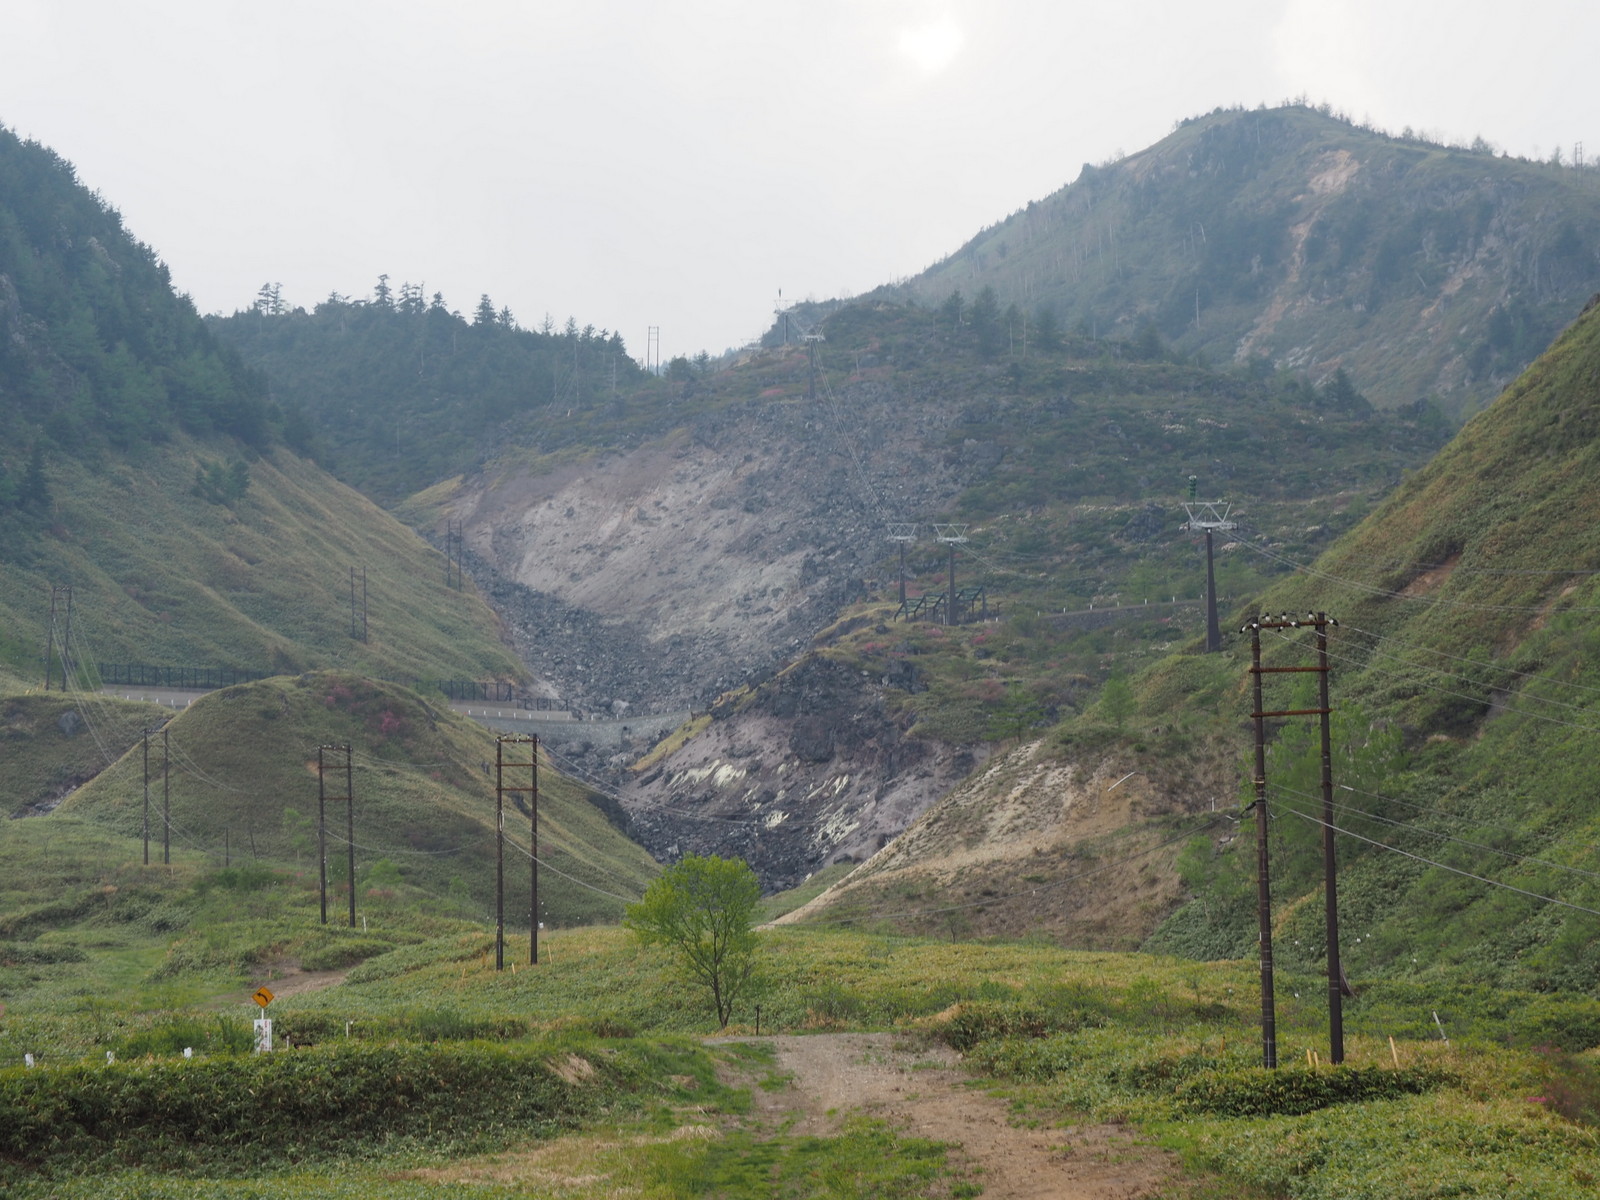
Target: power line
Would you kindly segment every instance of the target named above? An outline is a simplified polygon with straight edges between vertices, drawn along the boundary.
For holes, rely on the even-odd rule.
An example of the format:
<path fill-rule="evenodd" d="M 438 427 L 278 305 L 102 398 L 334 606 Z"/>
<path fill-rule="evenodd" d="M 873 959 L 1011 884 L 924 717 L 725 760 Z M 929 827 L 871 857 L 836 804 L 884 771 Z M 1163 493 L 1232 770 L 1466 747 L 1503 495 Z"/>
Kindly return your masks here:
<path fill-rule="evenodd" d="M 1429 596 L 1408 595 L 1404 592 L 1365 583 L 1305 565 L 1287 556 L 1274 552 L 1246 537 L 1238 542 L 1260 555 L 1288 567 L 1297 574 L 1330 582 L 1372 595 L 1442 608 L 1487 612 L 1528 613 L 1542 613 L 1548 611 L 1549 605 L 1522 606 L 1486 604 L 1450 599 L 1437 595 Z M 1568 612 L 1587 612 L 1600 611 L 1600 606 L 1571 606 L 1561 610 Z"/>
<path fill-rule="evenodd" d="M 1400 821 L 1348 803 L 1334 802 L 1333 807 L 1395 828 L 1438 839 L 1499 856 L 1516 862 L 1536 865 L 1600 881 L 1600 872 L 1590 871 L 1478 843 L 1449 834 Z M 1276 783 L 1274 789 L 1307 800 L 1316 800 L 1320 798 Z"/>
<path fill-rule="evenodd" d="M 1439 862 L 1340 827 L 1331 823 L 1326 824 L 1334 831 L 1436 868 L 1495 887 L 1514 892 L 1531 898 L 1600 917 L 1600 911 L 1557 898 L 1538 893 Z M 1320 817 L 1302 812 L 1291 805 L 1285 805 L 1286 810 L 1301 819 L 1320 826 L 1324 824 Z"/>
<path fill-rule="evenodd" d="M 1546 682 L 1600 696 L 1600 687 L 1559 679 L 1547 674 L 1517 670 L 1483 660 L 1470 658 L 1410 642 L 1392 635 L 1384 635 L 1355 626 L 1344 626 L 1349 630 L 1380 642 L 1395 643 L 1425 653 L 1470 665 L 1487 667 L 1510 676 Z"/>
<path fill-rule="evenodd" d="M 1577 723 L 1540 713 L 1528 711 L 1508 705 L 1500 705 L 1504 712 L 1530 720 L 1540 721 L 1562 727 L 1588 732 L 1600 733 L 1600 726 Z M 1419 685 L 1433 694 L 1480 704 L 1487 703 L 1483 697 L 1454 691 L 1444 688 Z M 1394 679 L 1394 673 L 1373 668 L 1365 661 L 1346 655 L 1338 655 L 1330 653 L 1330 657 L 1362 669 L 1372 671 L 1382 677 Z M 1533 695 L 1530 699 L 1570 707 L 1558 701 L 1545 700 Z M 1434 671 L 1438 674 L 1450 674 L 1446 672 Z"/>
<path fill-rule="evenodd" d="M 547 859 L 534 857 L 527 848 L 520 845 L 515 839 L 508 836 L 505 842 L 529 859 L 537 862 L 540 866 L 585 889 L 630 904 L 635 903 L 640 897 L 630 897 L 611 892 L 588 883 L 555 867 Z M 612 877 L 603 872 L 601 877 Z"/>

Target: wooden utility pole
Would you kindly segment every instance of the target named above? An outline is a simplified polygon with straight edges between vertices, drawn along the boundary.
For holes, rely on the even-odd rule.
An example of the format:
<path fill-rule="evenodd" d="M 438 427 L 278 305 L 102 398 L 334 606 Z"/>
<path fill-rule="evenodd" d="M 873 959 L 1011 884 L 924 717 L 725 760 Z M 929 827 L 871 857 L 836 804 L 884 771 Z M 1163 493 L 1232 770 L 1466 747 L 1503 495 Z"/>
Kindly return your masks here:
<path fill-rule="evenodd" d="M 1277 1066 L 1270 888 L 1270 874 L 1265 759 L 1265 715 L 1263 710 L 1260 624 L 1252 623 L 1249 627 L 1252 637 L 1253 714 L 1255 739 L 1254 803 L 1257 834 L 1259 947 L 1260 957 L 1260 991 L 1263 1066 L 1270 1069 Z"/>
<path fill-rule="evenodd" d="M 150 793 L 149 752 L 149 740 L 150 730 L 147 726 L 143 732 L 143 864 L 149 866 L 149 815 Z"/>
<path fill-rule="evenodd" d="M 1321 781 L 1323 816 L 1322 828 L 1325 884 L 1325 913 L 1330 1031 L 1330 1062 L 1336 1065 L 1344 1060 L 1342 1009 L 1344 981 L 1340 957 L 1340 949 L 1333 817 L 1329 677 L 1327 646 L 1327 630 L 1330 620 L 1324 613 L 1316 613 L 1313 621 L 1318 655 L 1321 759 Z"/>
<path fill-rule="evenodd" d="M 344 757 L 345 793 L 347 816 L 347 881 L 349 890 L 348 917 L 350 927 L 355 927 L 355 875 L 353 813 L 353 756 L 351 743 L 321 745 L 318 749 L 318 840 L 320 921 L 325 926 L 328 921 L 327 886 L 327 838 L 325 773 L 329 765 L 326 761 L 328 752 L 342 753 Z"/>
<path fill-rule="evenodd" d="M 1343 973 L 1340 965 L 1335 854 L 1333 832 L 1329 672 L 1326 648 L 1327 628 L 1338 622 L 1319 611 L 1301 620 L 1282 615 L 1275 619 L 1262 617 L 1244 628 L 1252 634 L 1252 667 L 1255 734 L 1255 778 L 1258 845 L 1258 905 L 1261 935 L 1263 1040 L 1263 1066 L 1276 1067 L 1275 1023 L 1273 1017 L 1270 890 L 1269 886 L 1265 760 L 1265 719 L 1312 715 L 1320 717 L 1324 863 L 1331 1064 L 1342 1063 L 1344 1056 L 1342 1018 Z M 1318 663 L 1314 666 L 1264 667 L 1261 662 L 1260 633 L 1262 629 L 1282 630 L 1312 627 L 1317 635 Z M 1311 709 L 1264 711 L 1262 696 L 1262 675 L 1272 673 L 1305 673 L 1319 673 L 1319 706 Z"/>
<path fill-rule="evenodd" d="M 538 964 L 539 907 L 538 902 L 538 742 L 536 735 L 501 735 L 496 738 L 496 768 L 497 826 L 499 830 L 499 845 L 504 845 L 504 799 L 507 794 L 528 793 L 530 816 L 530 944 L 529 963 Z M 497 869 L 497 969 L 503 969 L 503 869 Z M 529 786 L 519 786 L 506 783 L 505 772 L 507 768 L 529 768 Z M 528 745 L 530 757 L 527 762 L 507 760 L 505 747 L 509 745 Z"/>
<path fill-rule="evenodd" d="M 504 970 L 504 792 L 503 763 L 501 739 L 497 737 L 496 744 L 496 943 L 496 971 Z"/>
<path fill-rule="evenodd" d="M 163 864 L 170 864 L 170 834 L 171 830 L 170 813 L 170 755 L 169 730 L 164 726 L 162 730 L 163 748 Z"/>
<path fill-rule="evenodd" d="M 345 754 L 346 796 L 347 806 L 347 869 L 348 913 L 349 927 L 354 929 L 356 922 L 355 850 L 353 820 L 353 767 L 351 745 L 347 742 L 343 747 Z"/>
<path fill-rule="evenodd" d="M 318 746 L 318 855 L 319 879 L 320 924 L 327 925 L 327 899 L 325 785 L 324 775 L 326 746 Z"/>

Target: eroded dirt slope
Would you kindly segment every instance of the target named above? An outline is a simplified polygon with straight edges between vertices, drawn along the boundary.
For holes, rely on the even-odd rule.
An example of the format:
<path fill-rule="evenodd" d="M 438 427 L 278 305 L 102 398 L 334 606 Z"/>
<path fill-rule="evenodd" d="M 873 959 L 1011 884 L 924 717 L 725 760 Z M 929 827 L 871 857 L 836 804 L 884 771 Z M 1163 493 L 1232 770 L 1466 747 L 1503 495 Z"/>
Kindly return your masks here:
<path fill-rule="evenodd" d="M 1234 764 L 1230 755 L 1198 753 L 1167 771 L 1114 755 L 1076 761 L 1060 758 L 1041 740 L 1001 753 L 933 805 L 904 833 L 820 896 L 779 920 L 788 923 L 823 917 L 885 920 L 925 933 L 1018 937 L 1037 933 L 1084 948 L 1133 949 L 1184 897 L 1174 863 L 1193 831 L 1226 839 L 1238 829 L 1222 814 L 1211 820 L 1212 809 L 1228 809 L 1234 792 Z"/>

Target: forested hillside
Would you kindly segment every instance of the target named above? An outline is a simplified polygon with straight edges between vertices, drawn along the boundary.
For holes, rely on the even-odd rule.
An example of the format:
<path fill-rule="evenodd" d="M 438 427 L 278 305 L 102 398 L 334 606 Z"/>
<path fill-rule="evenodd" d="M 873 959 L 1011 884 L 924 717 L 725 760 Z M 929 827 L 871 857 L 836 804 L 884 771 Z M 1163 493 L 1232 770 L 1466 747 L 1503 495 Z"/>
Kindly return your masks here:
<path fill-rule="evenodd" d="M 302 421 L 269 403 L 265 379 L 242 365 L 235 351 L 210 336 L 187 298 L 173 292 L 165 263 L 126 231 L 116 210 L 78 184 L 72 166 L 50 150 L 0 127 L 0 508 L 42 508 L 40 461 L 59 454 L 87 460 L 102 452 L 165 443 L 176 433 L 229 435 L 256 452 L 282 441 L 300 442 L 307 431 Z"/>
<path fill-rule="evenodd" d="M 186 297 L 173 293 L 165 265 L 124 229 L 116 211 L 77 182 L 71 166 L 51 151 L 0 128 L 0 616 L 0 671 L 32 684 L 42 681 L 44 651 L 67 636 L 64 588 L 73 589 L 70 656 L 87 684 L 98 661 L 286 672 L 329 665 L 410 678 L 521 677 L 517 659 L 501 645 L 493 616 L 472 591 L 446 587 L 443 558 L 380 509 L 300 456 L 311 437 L 305 416 L 270 399 L 265 379 L 209 332 Z M 59 628 L 49 630 L 53 589 L 60 589 Z"/>
<path fill-rule="evenodd" d="M 370 299 L 329 298 L 309 311 L 284 308 L 276 285 L 265 287 L 255 307 L 210 322 L 213 330 L 270 379 L 273 398 L 288 409 L 310 413 L 316 425 L 319 459 L 344 481 L 388 502 L 481 463 L 506 441 L 528 441 L 551 417 L 579 412 L 591 419 L 620 416 L 624 401 L 654 381 L 628 354 L 621 335 L 568 321 L 558 330 L 548 317 L 540 331 L 519 328 L 512 314 L 482 297 L 470 321 L 448 309 L 441 294 L 424 299 L 421 287 L 403 283 L 395 294 L 384 276 Z"/>

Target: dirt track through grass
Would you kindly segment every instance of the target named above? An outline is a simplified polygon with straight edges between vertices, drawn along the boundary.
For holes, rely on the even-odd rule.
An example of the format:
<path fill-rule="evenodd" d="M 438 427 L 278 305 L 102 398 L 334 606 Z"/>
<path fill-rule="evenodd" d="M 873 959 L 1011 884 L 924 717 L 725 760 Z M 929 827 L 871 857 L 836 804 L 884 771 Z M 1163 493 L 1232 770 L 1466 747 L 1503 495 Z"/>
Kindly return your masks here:
<path fill-rule="evenodd" d="M 755 1090 L 757 1112 L 762 1119 L 800 1135 L 830 1136 L 853 1112 L 882 1119 L 906 1134 L 956 1144 L 958 1157 L 977 1170 L 985 1200 L 1132 1200 L 1155 1195 L 1179 1176 L 1174 1161 L 1160 1151 L 1139 1143 L 1129 1129 L 1100 1125 L 1032 1129 L 1011 1123 L 1006 1102 L 973 1087 L 958 1066 L 959 1055 L 943 1046 L 914 1043 L 894 1035 L 850 1033 L 771 1037 L 779 1072 L 789 1075 L 789 1085 L 779 1091 Z"/>

